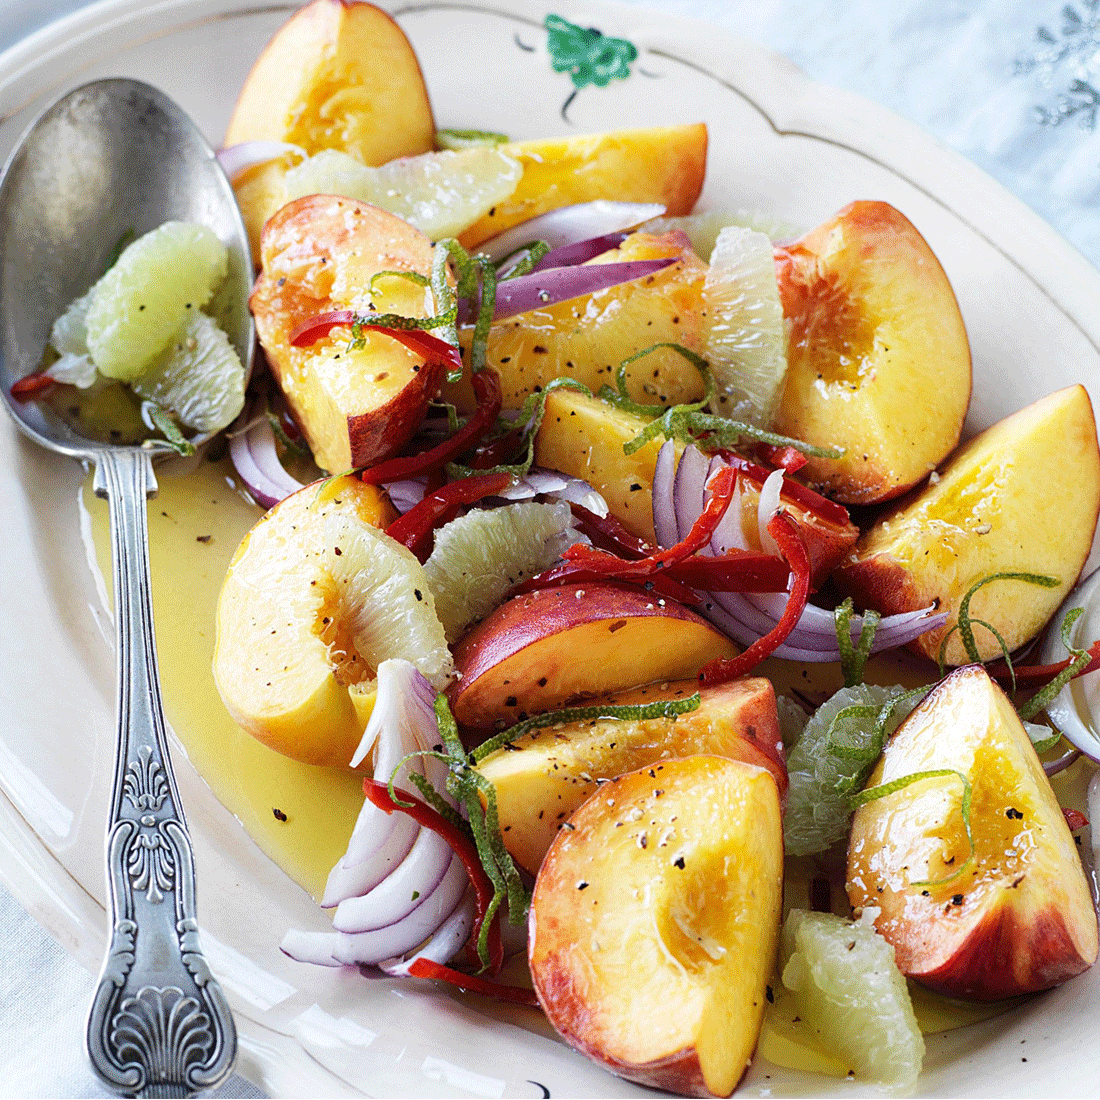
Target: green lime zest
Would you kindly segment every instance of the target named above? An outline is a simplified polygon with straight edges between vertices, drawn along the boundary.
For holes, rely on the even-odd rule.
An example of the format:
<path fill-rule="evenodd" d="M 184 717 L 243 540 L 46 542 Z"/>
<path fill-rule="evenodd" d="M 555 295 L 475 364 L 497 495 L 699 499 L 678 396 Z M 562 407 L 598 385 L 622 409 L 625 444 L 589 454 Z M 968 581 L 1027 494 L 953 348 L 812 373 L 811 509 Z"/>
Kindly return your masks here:
<path fill-rule="evenodd" d="M 449 151 L 460 151 L 471 148 L 486 147 L 493 147 L 507 143 L 510 139 L 504 133 L 474 129 L 442 129 L 435 132 L 435 144 L 437 149 Z"/>
<path fill-rule="evenodd" d="M 1071 663 L 1018 709 L 1021 719 L 1027 721 L 1045 709 L 1050 704 L 1065 685 L 1085 668 L 1091 659 L 1089 652 L 1085 649 L 1074 646 L 1071 639 L 1072 628 L 1084 612 L 1084 607 L 1076 607 L 1069 610 L 1062 621 L 1060 634 L 1063 644 L 1073 659 Z M 1056 743 L 1056 739 L 1042 748 L 1036 745 L 1037 751 L 1045 751 Z"/>
<path fill-rule="evenodd" d="M 956 777 L 963 783 L 963 795 L 960 806 L 960 810 L 969 847 L 968 857 L 960 867 L 945 879 L 914 881 L 913 886 L 931 887 L 947 885 L 957 879 L 973 862 L 975 851 L 971 821 L 972 788 L 969 779 L 960 771 L 953 769 L 931 769 L 910 774 L 862 791 L 851 799 L 852 810 L 902 790 L 917 782 L 935 778 Z"/>
<path fill-rule="evenodd" d="M 545 415 L 546 401 L 550 393 L 557 389 L 573 389 L 591 397 L 591 390 L 584 384 L 568 376 L 559 376 L 546 384 L 542 389 L 528 395 L 523 404 L 515 421 L 499 420 L 498 427 L 502 435 L 514 429 L 517 423 L 525 424 L 524 433 L 527 440 L 527 450 L 524 459 L 514 465 L 503 464 L 483 469 L 473 469 L 457 463 L 449 463 L 446 468 L 449 479 L 460 479 L 470 476 L 497 473 L 508 473 L 518 477 L 526 476 L 534 462 L 535 441 Z"/>
<path fill-rule="evenodd" d="M 583 707 L 574 707 L 541 714 L 525 720 L 499 733 L 485 742 L 473 751 L 471 759 L 478 763 L 500 748 L 517 740 L 530 731 L 567 722 L 604 720 L 635 721 L 654 719 L 674 719 L 680 715 L 698 709 L 701 704 L 701 694 L 697 692 L 681 699 L 661 700 L 646 704 L 599 704 Z"/>
<path fill-rule="evenodd" d="M 950 636 L 958 630 L 969 660 L 975 663 L 983 663 L 973 633 L 973 624 L 982 625 L 991 632 L 998 641 L 1012 677 L 1013 690 L 1016 685 L 1015 674 L 1008 648 L 1003 638 L 992 625 L 985 621 L 971 618 L 969 611 L 970 601 L 977 591 L 986 585 L 999 580 L 1016 580 L 1048 588 L 1057 587 L 1061 582 L 1055 577 L 1025 572 L 1001 572 L 984 577 L 972 585 L 961 600 L 956 622 L 944 635 L 938 653 L 938 661 L 941 678 L 944 674 L 946 647 Z"/>
<path fill-rule="evenodd" d="M 466 811 L 467 825 L 482 864 L 495 892 L 479 931 L 477 950 L 483 968 L 489 965 L 488 934 L 491 921 L 503 902 L 507 899 L 510 924 L 518 925 L 525 919 L 530 899 L 514 862 L 504 843 L 499 822 L 495 789 L 492 783 L 472 766 L 472 757 L 466 751 L 459 736 L 456 723 L 444 694 L 440 693 L 435 700 L 435 713 L 449 771 L 446 783 L 448 792 Z"/>
<path fill-rule="evenodd" d="M 195 454 L 195 447 L 183 434 L 173 417 L 165 408 L 153 401 L 144 401 L 142 410 L 152 424 L 164 437 L 165 442 L 181 456 L 187 457 Z"/>
<path fill-rule="evenodd" d="M 533 240 L 513 250 L 504 257 L 494 262 L 494 266 L 500 280 L 509 280 L 530 274 L 536 264 L 550 252 L 550 246 L 545 240 Z M 514 264 L 508 266 L 513 257 L 519 257 Z"/>
<path fill-rule="evenodd" d="M 706 360 L 683 345 L 673 342 L 659 342 L 622 360 L 616 375 L 617 389 L 605 384 L 597 394 L 601 399 L 626 412 L 651 419 L 651 423 L 623 445 L 624 455 L 631 455 L 659 436 L 685 443 L 699 443 L 708 451 L 733 448 L 746 438 L 780 447 L 789 446 L 808 456 L 826 458 L 840 458 L 844 449 L 819 447 L 748 424 L 705 412 L 705 407 L 713 402 L 716 394 L 715 381 Z M 671 349 L 697 368 L 703 381 L 705 392 L 701 400 L 668 407 L 640 403 L 630 398 L 626 383 L 626 368 L 635 361 L 660 349 Z"/>
<path fill-rule="evenodd" d="M 834 617 L 838 647 L 840 653 L 842 672 L 846 687 L 852 687 L 862 682 L 865 666 L 870 654 L 881 616 L 878 612 L 871 610 L 864 611 L 859 638 L 856 644 L 852 643 L 850 626 L 854 608 L 853 600 L 849 597 L 834 609 Z"/>

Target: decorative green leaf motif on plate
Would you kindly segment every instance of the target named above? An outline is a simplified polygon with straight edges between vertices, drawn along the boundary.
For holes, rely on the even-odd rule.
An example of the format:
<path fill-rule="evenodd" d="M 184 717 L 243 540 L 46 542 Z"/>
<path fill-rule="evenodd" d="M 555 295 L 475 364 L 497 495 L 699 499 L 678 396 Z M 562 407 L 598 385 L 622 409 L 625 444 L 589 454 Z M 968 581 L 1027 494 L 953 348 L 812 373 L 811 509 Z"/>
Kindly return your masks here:
<path fill-rule="evenodd" d="M 584 28 L 556 15 L 548 14 L 543 23 L 547 33 L 547 48 L 554 71 L 568 74 L 574 87 L 561 109 L 563 117 L 579 90 L 589 86 L 606 87 L 612 80 L 624 79 L 630 75 L 631 65 L 638 57 L 637 47 L 626 40 L 605 35 L 597 28 Z"/>

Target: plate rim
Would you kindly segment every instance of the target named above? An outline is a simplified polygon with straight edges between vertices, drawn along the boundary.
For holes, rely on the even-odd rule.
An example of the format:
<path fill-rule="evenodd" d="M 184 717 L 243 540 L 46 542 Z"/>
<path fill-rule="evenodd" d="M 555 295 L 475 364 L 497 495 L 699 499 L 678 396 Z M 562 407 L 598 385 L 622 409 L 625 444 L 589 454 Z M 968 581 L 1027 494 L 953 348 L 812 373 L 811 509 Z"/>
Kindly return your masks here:
<path fill-rule="evenodd" d="M 749 102 L 779 136 L 799 136 L 828 142 L 875 163 L 919 190 L 975 232 L 1033 283 L 1100 354 L 1100 312 L 1086 308 L 1100 298 L 1100 272 L 1036 212 L 975 164 L 910 121 L 857 94 L 813 80 L 780 53 L 734 35 L 703 20 L 609 0 L 587 5 L 580 0 L 557 0 L 545 6 L 577 16 L 593 5 L 626 29 L 660 24 L 661 40 L 669 44 L 664 55 L 706 73 Z M 290 12 L 301 5 L 292 0 L 164 0 L 148 5 L 139 0 L 99 0 L 53 21 L 0 53 L 0 123 L 43 95 L 39 90 L 28 91 L 24 103 L 7 103 L 13 87 L 32 71 L 39 72 L 83 41 L 163 24 L 163 32 L 127 37 L 129 45 L 168 34 L 200 19 L 218 20 L 267 12 Z M 97 970 L 100 960 L 87 950 L 87 928 L 68 918 L 79 910 L 105 912 L 58 860 L 31 880 L 10 873 L 16 850 L 8 831 L 14 826 L 17 841 L 53 852 L 0 788 L 0 881 L 68 949 L 89 969 Z M 522 0 L 451 3 L 410 0 L 374 0 L 380 6 L 398 16 L 442 8 L 527 16 L 536 4 Z M 252 1058 L 246 1074 L 256 1071 L 263 1086 L 300 1094 L 302 1081 Z M 60 870 L 70 912 L 42 912 L 51 899 L 42 890 L 53 867 Z M 739 64 L 746 84 L 763 79 L 782 103 L 764 105 L 749 96 L 723 69 L 735 72 Z M 317 1071 L 313 1088 L 346 1089 L 348 1082 L 306 1056 L 296 1065 L 296 1072 Z M 249 1024 L 301 1052 L 298 1041 L 248 1016 Z M 81 73 L 78 67 L 50 82 L 58 95 Z M 706 63 L 697 58 L 702 34 L 709 36 Z M 1017 230 L 1011 241 L 1002 239 L 1006 223 Z"/>

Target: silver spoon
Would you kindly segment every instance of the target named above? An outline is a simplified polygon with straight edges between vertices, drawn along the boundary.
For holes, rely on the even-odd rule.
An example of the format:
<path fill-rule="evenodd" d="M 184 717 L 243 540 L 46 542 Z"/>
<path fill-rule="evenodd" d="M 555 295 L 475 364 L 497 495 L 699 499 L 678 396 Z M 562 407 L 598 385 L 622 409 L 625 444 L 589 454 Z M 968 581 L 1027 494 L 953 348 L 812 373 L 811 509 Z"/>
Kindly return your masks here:
<path fill-rule="evenodd" d="M 81 436 L 43 402 L 13 400 L 11 384 L 37 368 L 54 320 L 101 275 L 121 238 L 142 234 L 170 219 L 203 223 L 229 245 L 231 257 L 223 321 L 247 371 L 251 360 L 254 332 L 246 304 L 252 271 L 247 237 L 232 191 L 208 144 L 185 113 L 157 89 L 133 80 L 109 78 L 65 94 L 32 125 L 10 157 L 0 180 L 0 391 L 19 428 L 43 447 L 95 465 L 95 493 L 109 500 L 117 635 L 117 758 L 105 843 L 111 927 L 108 950 L 90 1011 L 86 1039 L 92 1067 L 107 1087 L 130 1096 L 186 1096 L 216 1087 L 232 1072 L 237 1036 L 228 1005 L 201 952 L 196 921 L 193 854 L 168 751 L 158 677 L 149 582 L 146 499 L 157 492 L 151 459 L 171 451 L 165 444 L 114 446 Z"/>

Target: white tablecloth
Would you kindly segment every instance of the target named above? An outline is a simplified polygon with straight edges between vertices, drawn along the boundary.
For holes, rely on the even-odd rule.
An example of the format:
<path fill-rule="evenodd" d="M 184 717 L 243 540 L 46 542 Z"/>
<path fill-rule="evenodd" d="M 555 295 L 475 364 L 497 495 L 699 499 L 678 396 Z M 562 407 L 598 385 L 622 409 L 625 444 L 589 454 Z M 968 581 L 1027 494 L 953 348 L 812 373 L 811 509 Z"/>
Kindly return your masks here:
<path fill-rule="evenodd" d="M 1100 267 L 1100 131 L 1094 128 L 1100 100 L 1100 4 L 1092 0 L 936 0 L 712 0 L 645 0 L 646 4 L 708 20 L 781 51 L 816 79 L 855 91 L 889 106 L 969 157 L 1042 214 L 1096 265 Z M 82 1047 L 83 1021 L 94 981 L 0 888 L 0 1096 L 74 1097 L 107 1096 L 86 1067 Z M 0 50 L 56 17 L 82 7 L 86 0 L 0 0 Z M 236 1076 L 219 1096 L 259 1096 L 247 1082 Z M 555 5 L 534 3 L 540 14 Z"/>

